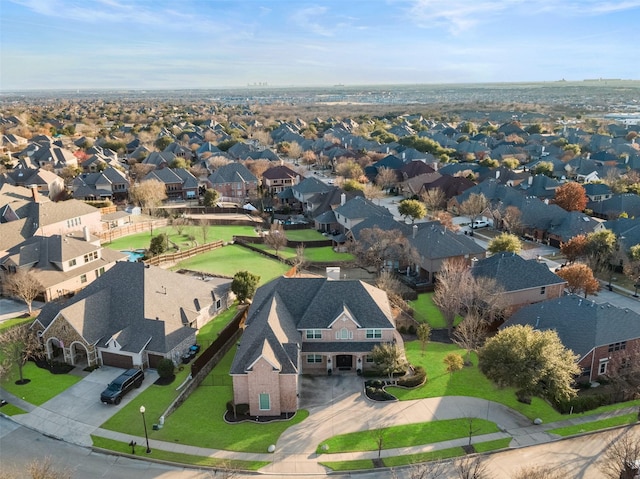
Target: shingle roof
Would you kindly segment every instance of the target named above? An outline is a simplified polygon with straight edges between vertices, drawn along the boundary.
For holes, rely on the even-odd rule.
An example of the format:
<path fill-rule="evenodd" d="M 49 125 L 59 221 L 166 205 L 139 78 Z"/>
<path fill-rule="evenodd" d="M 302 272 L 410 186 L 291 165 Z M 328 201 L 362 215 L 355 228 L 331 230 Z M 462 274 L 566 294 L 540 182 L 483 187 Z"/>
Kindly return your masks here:
<path fill-rule="evenodd" d="M 535 259 L 527 260 L 514 253 L 497 253 L 490 257 L 479 260 L 470 271 L 474 277 L 483 277 L 495 279 L 498 284 L 507 292 L 515 291 L 546 286 L 554 284 L 561 284 L 567 282 L 549 270 L 545 263 L 539 263 Z"/>
<path fill-rule="evenodd" d="M 246 320 L 246 328 L 231 368 L 231 374 L 244 374 L 247 369 L 262 353 L 266 341 L 282 368 L 283 374 L 296 372 L 298 347 L 302 342 L 300 330 L 309 329 L 326 329 L 346 308 L 362 328 L 393 328 L 391 309 L 386 294 L 381 290 L 358 280 L 331 281 L 325 278 L 291 278 L 281 277 L 259 288 L 256 292 Z M 373 346 L 370 342 L 368 350 Z"/>
<path fill-rule="evenodd" d="M 208 178 L 209 182 L 213 185 L 227 183 L 249 183 L 253 182 L 257 183 L 258 179 L 243 165 L 239 163 L 233 162 L 222 166 L 215 170 Z"/>
<path fill-rule="evenodd" d="M 563 297 L 526 306 L 518 310 L 501 328 L 521 324 L 528 324 L 539 330 L 556 330 L 563 344 L 582 357 L 596 347 L 633 339 L 640 338 L 640 315 L 630 310 L 619 308 L 608 303 L 599 303 L 581 298 L 575 295 L 569 295 Z"/>

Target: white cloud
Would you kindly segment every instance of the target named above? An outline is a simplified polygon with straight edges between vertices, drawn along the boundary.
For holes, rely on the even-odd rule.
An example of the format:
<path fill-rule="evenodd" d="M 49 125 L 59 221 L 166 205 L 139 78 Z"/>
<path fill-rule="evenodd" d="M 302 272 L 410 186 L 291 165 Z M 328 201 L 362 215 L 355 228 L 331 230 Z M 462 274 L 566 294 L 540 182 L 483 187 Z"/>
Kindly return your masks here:
<path fill-rule="evenodd" d="M 318 35 L 328 37 L 333 36 L 333 31 L 322 25 L 319 20 L 326 14 L 328 8 L 320 6 L 314 6 L 312 7 L 304 8 L 296 11 L 291 16 L 291 18 L 297 25 L 300 29 L 309 31 Z"/>

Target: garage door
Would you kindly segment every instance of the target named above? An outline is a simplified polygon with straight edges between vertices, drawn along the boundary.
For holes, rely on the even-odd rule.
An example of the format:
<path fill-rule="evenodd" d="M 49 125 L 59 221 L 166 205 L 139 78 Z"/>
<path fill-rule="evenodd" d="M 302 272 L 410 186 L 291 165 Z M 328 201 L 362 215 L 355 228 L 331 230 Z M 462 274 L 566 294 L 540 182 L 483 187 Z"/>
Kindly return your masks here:
<path fill-rule="evenodd" d="M 149 368 L 153 369 L 157 369 L 157 367 L 159 363 L 164 357 L 160 355 L 148 354 L 148 356 Z"/>
<path fill-rule="evenodd" d="M 129 356 L 122 355 L 106 352 L 101 353 L 103 365 L 110 366 L 118 367 L 120 368 L 129 369 L 133 367 L 133 358 Z"/>

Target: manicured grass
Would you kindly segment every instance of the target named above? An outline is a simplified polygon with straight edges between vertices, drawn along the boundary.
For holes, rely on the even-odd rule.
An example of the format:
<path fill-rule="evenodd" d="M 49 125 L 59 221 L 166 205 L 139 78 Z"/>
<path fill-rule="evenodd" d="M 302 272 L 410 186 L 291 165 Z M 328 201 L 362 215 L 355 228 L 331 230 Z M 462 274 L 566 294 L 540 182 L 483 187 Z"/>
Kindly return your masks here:
<path fill-rule="evenodd" d="M 618 426 L 632 424 L 636 423 L 638 417 L 636 413 L 629 414 L 623 415 L 577 425 L 558 428 L 548 431 L 548 432 L 559 435 L 564 437 L 608 428 Z"/>
<path fill-rule="evenodd" d="M 405 342 L 405 349 L 408 360 L 414 366 L 420 365 L 425 368 L 428 380 L 426 384 L 414 389 L 408 389 L 392 387 L 386 388 L 389 392 L 401 400 L 448 396 L 465 396 L 482 398 L 505 405 L 519 412 L 529 419 L 541 418 L 545 423 L 566 419 L 569 417 L 561 414 L 543 399 L 534 396 L 530 405 L 517 401 L 514 388 L 498 388 L 481 373 L 477 367 L 477 356 L 472 353 L 471 358 L 473 366 L 467 367 L 451 375 L 447 373 L 443 361 L 444 356 L 452 351 L 463 355 L 467 353 L 455 345 L 432 342 L 428 344 L 424 356 L 422 356 L 419 341 Z M 605 406 L 578 415 L 588 415 L 615 410 L 626 407 L 640 405 L 640 399 L 623 403 Z"/>
<path fill-rule="evenodd" d="M 105 246 L 111 249 L 122 251 L 148 248 L 152 237 L 162 233 L 168 234 L 170 241 L 178 245 L 182 249 L 186 249 L 192 245 L 188 237 L 192 234 L 199 245 L 204 243 L 202 228 L 198 226 L 188 226 L 184 228 L 182 235 L 178 234 L 175 228 L 169 226 L 154 229 L 152 236 L 150 231 L 130 235 L 116 239 L 109 243 L 105 243 Z M 235 235 L 248 236 L 258 236 L 253 226 L 226 226 L 214 225 L 208 227 L 207 243 L 218 240 L 230 243 Z"/>
<path fill-rule="evenodd" d="M 204 347 L 217 339 L 219 333 L 235 316 L 238 311 L 238 305 L 236 301 L 231 307 L 217 316 L 206 324 L 198 331 L 197 338 L 197 343 Z"/>
<path fill-rule="evenodd" d="M 317 231 L 312 229 L 304 229 L 300 230 L 287 230 L 286 235 L 287 239 L 294 241 L 315 241 L 326 240 L 327 238 Z"/>
<path fill-rule="evenodd" d="M 277 277 L 280 276 L 291 268 L 287 265 L 265 257 L 258 253 L 250 251 L 237 245 L 229 245 L 206 253 L 202 254 L 179 263 L 172 269 L 177 270 L 182 268 L 228 276 L 232 276 L 239 271 L 246 270 L 251 272 L 260 276 L 260 285 L 264 284 Z"/>
<path fill-rule="evenodd" d="M 304 251 L 304 255 L 307 260 L 313 262 L 326 262 L 349 261 L 353 261 L 354 257 L 352 254 L 335 252 L 332 247 L 328 246 L 324 247 L 312 248 L 307 247 Z M 279 250 L 278 254 L 281 258 L 290 259 L 296 257 L 297 252 L 295 248 L 286 247 Z M 252 246 L 272 254 L 276 251 L 264 244 L 252 244 Z"/>
<path fill-rule="evenodd" d="M 28 412 L 14 405 L 9 403 L 0 408 L 0 413 L 4 414 L 7 416 L 12 416 L 22 414 L 26 414 L 24 413 Z"/>
<path fill-rule="evenodd" d="M 362 470 L 373 469 L 374 467 L 373 463 L 371 459 L 362 459 L 360 460 L 343 461 L 325 462 L 319 462 L 319 464 L 329 468 L 334 471 L 347 471 Z"/>
<path fill-rule="evenodd" d="M 477 453 L 483 453 L 508 448 L 511 442 L 512 438 L 504 438 L 500 439 L 478 443 L 474 443 L 473 445 Z"/>
<path fill-rule="evenodd" d="M 433 302 L 433 293 L 421 293 L 416 300 L 408 302 L 409 306 L 415 311 L 415 319 L 420 322 L 428 322 L 433 329 L 443 329 L 447 328 L 447 324 L 443 314 Z M 453 323 L 456 325 L 463 319 L 458 314 Z"/>
<path fill-rule="evenodd" d="M 154 448 L 149 454 L 145 454 L 145 445 L 139 443 L 135 448 L 138 455 L 154 459 L 183 464 L 188 464 L 193 466 L 208 467 L 233 470 L 255 471 L 269 464 L 269 462 L 261 461 L 230 460 L 166 451 Z M 131 454 L 131 448 L 128 443 L 91 435 L 94 447 L 127 454 Z"/>
<path fill-rule="evenodd" d="M 12 368 L 12 372 L 2 383 L 2 387 L 7 391 L 17 396 L 34 405 L 39 406 L 51 399 L 73 385 L 78 382 L 82 378 L 66 374 L 51 374 L 48 370 L 37 367 L 34 362 L 28 361 L 23 368 L 23 378 L 30 379 L 29 383 L 22 385 L 16 385 L 15 381 L 19 379 L 18 367 Z"/>
<path fill-rule="evenodd" d="M 430 444 L 460 438 L 468 437 L 469 427 L 469 421 L 465 419 L 457 419 L 434 421 L 396 426 L 373 430 L 355 432 L 332 437 L 325 441 L 318 447 L 317 452 L 322 453 L 322 445 L 329 446 L 327 453 L 336 453 L 378 450 L 377 438 L 381 435 L 383 440 L 383 449 L 391 449 L 426 444 Z M 498 428 L 495 423 L 481 419 L 473 419 L 474 436 L 498 432 Z"/>
<path fill-rule="evenodd" d="M 204 385 L 195 390 L 183 404 L 173 414 L 166 418 L 163 428 L 157 431 L 149 430 L 149 437 L 155 439 L 172 443 L 186 444 L 208 448 L 247 452 L 266 452 L 269 445 L 276 443 L 279 436 L 288 428 L 303 421 L 308 415 L 308 411 L 300 409 L 292 420 L 267 423 L 250 423 L 228 424 L 224 422 L 223 417 L 226 410 L 226 403 L 233 398 L 232 388 L 228 374 L 236 348 L 234 346 L 210 374 L 213 384 L 220 383 L 224 385 L 208 386 Z M 148 421 L 154 424 L 172 400 L 171 395 L 175 393 L 175 387 L 182 382 L 184 376 L 169 386 L 159 386 L 153 385 L 138 396 L 101 427 L 138 436 L 142 433 L 140 429 L 139 407 L 144 404 L 147 410 Z M 189 368 L 185 368 L 182 374 L 187 372 Z M 204 384 L 210 384 L 206 379 Z"/>
<path fill-rule="evenodd" d="M 18 317 L 16 318 L 7 319 L 0 324 L 0 334 L 7 330 L 19 325 L 32 322 L 36 318 L 32 317 L 28 317 L 24 318 Z"/>

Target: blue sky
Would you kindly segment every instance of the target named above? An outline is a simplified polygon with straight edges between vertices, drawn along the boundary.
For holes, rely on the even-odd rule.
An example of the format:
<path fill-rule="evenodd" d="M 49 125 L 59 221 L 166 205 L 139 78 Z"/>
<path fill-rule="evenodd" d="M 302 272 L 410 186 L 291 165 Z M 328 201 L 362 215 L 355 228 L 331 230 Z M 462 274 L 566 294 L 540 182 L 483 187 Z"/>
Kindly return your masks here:
<path fill-rule="evenodd" d="M 294 86 L 546 81 L 594 78 L 640 79 L 638 48 L 640 41 L 640 0 L 318 0 L 314 2 L 273 0 L 0 0 L 0 87 L 2 91 L 28 89 L 103 89 L 222 88 L 265 82 L 271 86 Z"/>

